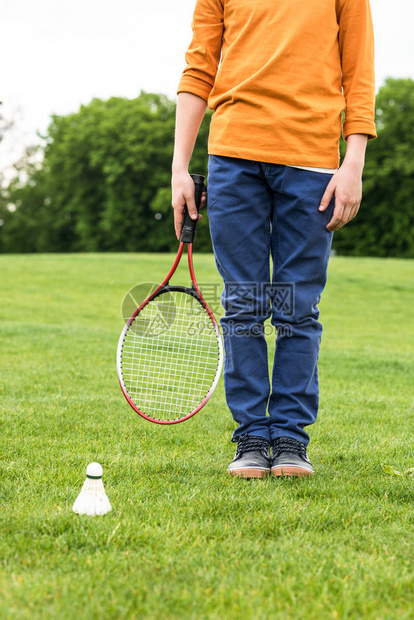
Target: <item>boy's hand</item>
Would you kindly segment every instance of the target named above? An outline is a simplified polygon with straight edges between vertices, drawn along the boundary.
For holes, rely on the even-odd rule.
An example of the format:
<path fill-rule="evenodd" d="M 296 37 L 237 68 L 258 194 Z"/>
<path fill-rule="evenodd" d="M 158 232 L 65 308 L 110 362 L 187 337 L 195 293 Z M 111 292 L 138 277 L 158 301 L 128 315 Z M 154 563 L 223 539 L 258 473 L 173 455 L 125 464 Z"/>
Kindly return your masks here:
<path fill-rule="evenodd" d="M 192 219 L 201 219 L 202 215 L 197 215 L 197 211 L 195 203 L 195 187 L 194 182 L 187 170 L 181 170 L 179 171 L 173 171 L 172 178 L 172 204 L 174 211 L 174 223 L 177 239 L 181 239 L 180 238 L 183 221 L 184 208 L 186 204 L 189 213 Z M 201 207 L 204 207 L 206 202 L 206 192 L 202 193 Z"/>
<path fill-rule="evenodd" d="M 319 211 L 324 211 L 328 206 L 333 196 L 335 195 L 335 206 L 333 216 L 326 227 L 328 231 L 332 232 L 338 230 L 353 219 L 358 212 L 362 197 L 362 167 L 357 164 L 344 162 L 331 179 L 326 189 L 322 199 Z"/>

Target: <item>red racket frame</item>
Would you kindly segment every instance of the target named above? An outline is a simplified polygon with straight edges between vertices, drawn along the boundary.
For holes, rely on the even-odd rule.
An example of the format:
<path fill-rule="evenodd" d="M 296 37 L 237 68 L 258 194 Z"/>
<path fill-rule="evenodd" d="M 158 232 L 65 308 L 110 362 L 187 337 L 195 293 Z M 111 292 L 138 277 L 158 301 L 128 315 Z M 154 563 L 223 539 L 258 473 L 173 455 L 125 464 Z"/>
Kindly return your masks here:
<path fill-rule="evenodd" d="M 223 359 L 223 348 L 219 326 L 211 310 L 203 297 L 196 281 L 193 263 L 192 252 L 193 243 L 185 243 L 181 240 L 175 260 L 170 270 L 164 280 L 153 292 L 135 311 L 126 324 L 120 338 L 118 346 L 117 361 L 118 379 L 124 396 L 132 408 L 143 418 L 151 422 L 159 424 L 168 425 L 180 423 L 190 418 L 203 408 L 210 398 L 214 391 L 221 374 Z M 121 350 L 127 330 L 135 318 L 141 311 L 161 290 L 164 286 L 168 285 L 170 279 L 176 271 L 181 259 L 185 245 L 188 245 L 188 265 L 192 283 L 199 298 L 207 311 L 209 316 L 213 323 L 218 338 L 220 355 L 218 368 L 215 380 L 208 393 L 201 403 L 191 412 L 185 416 L 175 420 L 158 420 L 151 417 L 140 410 L 133 402 L 130 398 L 122 379 L 121 362 Z"/>

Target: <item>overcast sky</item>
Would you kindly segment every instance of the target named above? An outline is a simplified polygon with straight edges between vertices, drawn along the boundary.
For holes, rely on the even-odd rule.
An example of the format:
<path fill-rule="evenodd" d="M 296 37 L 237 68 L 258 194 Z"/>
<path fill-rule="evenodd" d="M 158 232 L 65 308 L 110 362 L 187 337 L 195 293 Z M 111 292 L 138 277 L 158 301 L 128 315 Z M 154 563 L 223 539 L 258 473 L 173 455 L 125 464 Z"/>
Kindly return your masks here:
<path fill-rule="evenodd" d="M 191 21 L 195 0 L 76 0 L 0 0 L 0 99 L 3 103 L 3 115 L 16 116 L 17 130 L 0 147 L 0 165 L 4 165 L 20 153 L 22 145 L 36 141 L 36 131 L 45 132 L 51 114 L 65 114 L 78 110 L 81 103 L 87 104 L 93 97 L 106 98 L 113 96 L 136 97 L 141 90 L 163 93 L 175 98 L 176 87 L 185 64 L 184 55 L 191 38 Z M 386 77 L 414 77 L 414 0 L 371 0 L 376 42 L 376 85 L 378 90 Z"/>

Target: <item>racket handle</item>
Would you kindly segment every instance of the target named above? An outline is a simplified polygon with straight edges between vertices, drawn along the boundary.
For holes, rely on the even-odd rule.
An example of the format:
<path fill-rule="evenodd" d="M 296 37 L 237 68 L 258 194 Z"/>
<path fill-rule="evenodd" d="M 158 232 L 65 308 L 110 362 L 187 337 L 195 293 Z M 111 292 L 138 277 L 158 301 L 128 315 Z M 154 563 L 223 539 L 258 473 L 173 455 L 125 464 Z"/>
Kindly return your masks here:
<path fill-rule="evenodd" d="M 190 216 L 188 212 L 187 207 L 185 207 L 184 219 L 182 228 L 181 233 L 180 240 L 185 243 L 192 243 L 194 239 L 197 223 L 197 219 L 193 220 Z M 200 207 L 203 190 L 205 189 L 204 180 L 205 182 L 205 177 L 196 173 L 191 175 L 195 185 L 195 202 L 198 213 Z"/>

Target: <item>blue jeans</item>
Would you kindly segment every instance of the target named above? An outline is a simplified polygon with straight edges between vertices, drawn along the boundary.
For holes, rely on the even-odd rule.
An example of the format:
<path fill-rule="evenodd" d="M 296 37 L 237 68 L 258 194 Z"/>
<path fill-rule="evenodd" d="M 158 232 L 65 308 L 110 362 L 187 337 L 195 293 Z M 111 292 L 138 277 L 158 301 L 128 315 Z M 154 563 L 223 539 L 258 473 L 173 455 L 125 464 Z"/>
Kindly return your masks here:
<path fill-rule="evenodd" d="M 319 394 L 317 366 L 322 330 L 317 306 L 326 282 L 332 235 L 325 228 L 333 213 L 334 199 L 324 213 L 318 211 L 321 198 L 332 175 L 272 164 L 221 156 L 210 155 L 208 175 L 208 209 L 211 234 L 217 267 L 225 284 L 221 299 L 225 312 L 221 322 L 225 349 L 224 378 L 227 404 L 238 426 L 233 435 L 233 442 L 242 434 L 259 435 L 269 440 L 288 435 L 308 444 L 309 436 L 303 428 L 316 422 Z M 269 329 L 277 334 L 272 376 L 270 382 L 266 336 Z M 270 276 L 270 255 L 273 263 L 273 272 Z M 271 325 L 263 323 L 271 316 Z"/>

